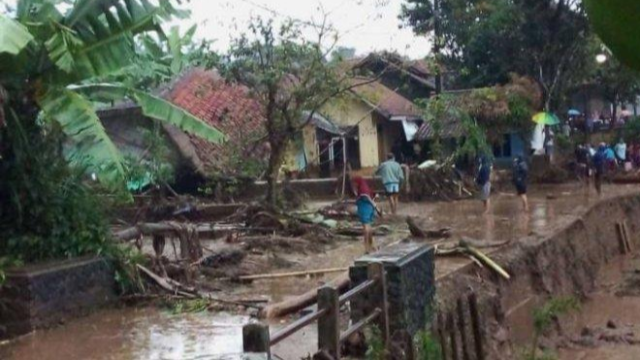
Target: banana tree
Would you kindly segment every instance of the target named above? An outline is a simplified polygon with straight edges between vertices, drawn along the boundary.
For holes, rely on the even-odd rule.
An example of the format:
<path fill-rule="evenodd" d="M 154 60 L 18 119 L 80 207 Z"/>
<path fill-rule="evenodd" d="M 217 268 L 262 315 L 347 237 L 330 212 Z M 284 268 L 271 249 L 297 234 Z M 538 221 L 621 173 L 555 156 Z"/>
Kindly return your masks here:
<path fill-rule="evenodd" d="M 14 12 L 0 15 L 0 104 L 4 103 L 5 116 L 25 117 L 32 113 L 39 121 L 57 123 L 74 146 L 74 153 L 83 159 L 83 164 L 105 184 L 112 187 L 123 186 L 125 177 L 124 159 L 106 132 L 95 111 L 97 103 L 127 99 L 136 102 L 146 116 L 176 126 L 185 131 L 210 141 L 220 143 L 225 139 L 223 134 L 191 114 L 154 95 L 118 82 L 105 83 L 99 82 L 133 65 L 136 57 L 136 42 L 140 36 L 153 36 L 161 40 L 167 40 L 159 24 L 168 19 L 182 14 L 167 0 L 77 0 L 72 2 L 57 0 L 19 0 Z"/>

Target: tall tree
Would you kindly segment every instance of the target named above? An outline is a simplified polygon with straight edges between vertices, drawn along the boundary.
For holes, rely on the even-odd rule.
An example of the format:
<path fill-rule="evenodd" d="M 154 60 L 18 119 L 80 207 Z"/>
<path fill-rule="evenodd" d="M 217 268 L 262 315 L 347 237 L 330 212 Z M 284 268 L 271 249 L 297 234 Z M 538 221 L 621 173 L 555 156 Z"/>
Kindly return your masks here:
<path fill-rule="evenodd" d="M 249 34 L 241 37 L 234 41 L 224 66 L 224 73 L 230 78 L 247 85 L 263 109 L 266 121 L 267 135 L 270 151 L 267 173 L 268 189 L 266 202 L 275 208 L 279 203 L 280 191 L 278 184 L 278 176 L 288 148 L 305 125 L 333 99 L 340 96 L 349 90 L 367 82 L 355 83 L 351 71 L 344 69 L 339 63 L 327 61 L 327 57 L 331 54 L 337 40 L 335 32 L 323 24 L 302 26 L 302 24 L 288 21 L 278 28 L 270 21 L 257 18 L 249 25 Z M 302 35 L 304 29 L 317 32 L 317 37 L 311 40 Z"/>
<path fill-rule="evenodd" d="M 440 37 L 433 39 L 442 46 L 441 60 L 445 68 L 454 75 L 457 87 L 481 87 L 507 82 L 511 72 L 531 77 L 536 80 L 543 90 L 546 108 L 557 105 L 558 94 L 568 87 L 584 65 L 585 38 L 588 34 L 588 24 L 579 0 L 440 0 L 439 21 L 435 21 L 434 0 L 406 0 L 401 17 L 417 34 L 433 35 L 437 23 L 440 27 Z"/>
<path fill-rule="evenodd" d="M 591 66 L 588 70 L 586 82 L 597 86 L 605 99 L 612 104 L 613 111 L 612 116 L 616 120 L 618 106 L 622 103 L 628 102 L 633 103 L 637 103 L 637 98 L 640 94 L 640 72 L 622 63 L 614 56 L 610 54 L 602 42 L 594 36 L 591 42 L 591 47 L 588 57 L 595 60 L 597 55 L 606 55 L 606 60 L 600 63 L 595 61 L 591 62 Z"/>

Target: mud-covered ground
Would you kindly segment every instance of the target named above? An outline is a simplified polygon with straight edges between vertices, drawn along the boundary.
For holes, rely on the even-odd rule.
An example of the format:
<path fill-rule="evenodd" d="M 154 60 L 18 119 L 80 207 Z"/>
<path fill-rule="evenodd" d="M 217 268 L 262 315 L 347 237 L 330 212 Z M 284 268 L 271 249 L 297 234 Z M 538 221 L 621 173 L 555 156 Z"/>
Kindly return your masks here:
<path fill-rule="evenodd" d="M 40 331 L 18 340 L 0 346 L 0 358 L 17 360 L 36 359 L 97 359 L 234 359 L 241 350 L 240 326 L 248 321 L 249 309 L 239 308 L 227 313 L 207 312 L 192 314 L 178 314 L 156 309 L 114 309 L 102 311 L 84 319 L 73 321 L 51 330 Z M 482 207 L 478 200 L 467 200 L 448 203 L 402 203 L 398 217 L 384 220 L 393 230 L 390 235 L 377 237 L 378 245 L 383 246 L 400 240 L 409 235 L 403 220 L 406 215 L 414 216 L 423 228 L 432 229 L 447 227 L 453 228 L 453 237 L 443 242 L 456 242 L 463 236 L 491 242 L 516 241 L 528 241 L 533 238 L 547 237 L 581 216 L 600 197 L 575 184 L 562 186 L 538 187 L 531 190 L 531 210 L 528 214 L 521 211 L 519 200 L 512 193 L 497 193 L 493 198 L 493 206 L 489 215 L 482 215 Z M 343 238 L 329 243 L 323 242 L 307 251 L 283 251 L 267 255 L 267 261 L 255 269 L 262 273 L 347 267 L 364 252 L 360 239 Z M 263 298 L 270 301 L 279 301 L 305 292 L 336 276 L 331 275 L 256 281 L 248 283 L 214 281 L 210 285 L 238 298 Z M 276 347 L 274 353 L 286 359 L 295 359 L 315 351 L 316 329 L 312 326 Z M 467 258 L 439 258 L 436 263 L 437 276 L 442 277 L 469 263 Z M 636 186 L 605 186 L 605 198 L 638 191 Z M 285 325 L 294 317 L 272 324 L 274 329 Z M 208 247 L 216 244 L 202 242 Z M 265 254 L 255 254 L 263 259 Z"/>
<path fill-rule="evenodd" d="M 640 359 L 640 258 L 637 254 L 617 263 L 609 265 L 600 275 L 597 289 L 582 306 L 580 311 L 566 320 L 569 324 L 565 333 L 554 341 L 559 349 L 560 360 L 631 360 Z"/>

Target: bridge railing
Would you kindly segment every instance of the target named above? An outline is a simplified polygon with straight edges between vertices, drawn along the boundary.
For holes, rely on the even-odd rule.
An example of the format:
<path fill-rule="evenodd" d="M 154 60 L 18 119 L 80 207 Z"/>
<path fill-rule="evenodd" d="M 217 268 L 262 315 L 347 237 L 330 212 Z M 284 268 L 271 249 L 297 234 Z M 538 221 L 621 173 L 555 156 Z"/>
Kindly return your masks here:
<path fill-rule="evenodd" d="M 285 340 L 304 328 L 318 321 L 318 354 L 319 358 L 340 360 L 341 356 L 341 344 L 354 334 L 360 331 L 370 324 L 375 324 L 380 331 L 385 344 L 389 345 L 390 337 L 386 279 L 383 265 L 379 263 L 371 263 L 368 268 L 368 280 L 360 284 L 342 295 L 341 296 L 336 288 L 325 286 L 318 289 L 317 306 L 316 310 L 304 316 L 270 336 L 268 325 L 260 324 L 248 324 L 243 327 L 243 347 L 245 353 L 259 353 L 266 354 L 269 359 L 271 358 L 271 347 Z M 363 294 L 367 294 L 370 312 L 343 331 L 340 330 L 340 310 L 341 306 Z"/>

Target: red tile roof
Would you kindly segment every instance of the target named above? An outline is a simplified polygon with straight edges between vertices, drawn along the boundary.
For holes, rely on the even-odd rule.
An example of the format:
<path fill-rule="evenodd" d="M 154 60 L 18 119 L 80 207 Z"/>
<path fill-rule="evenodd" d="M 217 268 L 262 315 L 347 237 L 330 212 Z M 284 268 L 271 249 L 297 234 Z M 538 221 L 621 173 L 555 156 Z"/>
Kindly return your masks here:
<path fill-rule="evenodd" d="M 241 85 L 226 82 L 217 72 L 196 68 L 185 73 L 169 90 L 165 98 L 223 132 L 228 140 L 222 145 L 213 144 L 195 136 L 189 135 L 190 140 L 206 172 L 231 170 L 228 163 L 232 156 L 259 157 L 263 158 L 267 155 L 262 144 L 256 144 L 256 140 L 261 138 L 266 132 L 265 121 L 260 104 L 252 98 L 247 88 Z"/>

